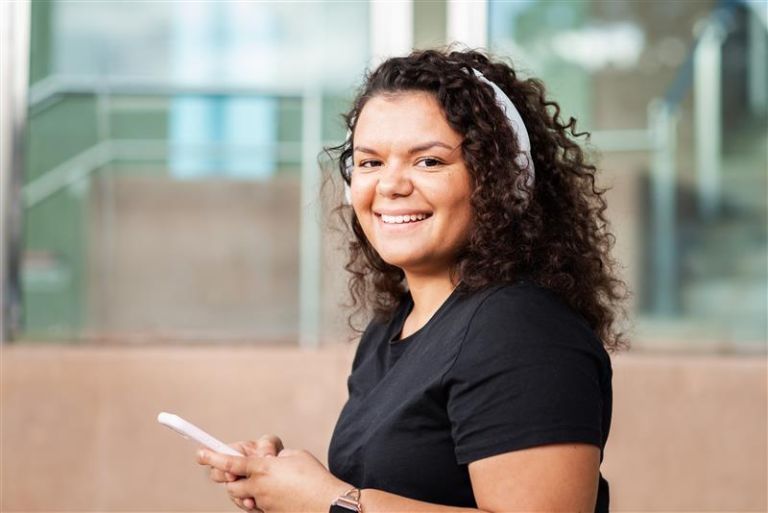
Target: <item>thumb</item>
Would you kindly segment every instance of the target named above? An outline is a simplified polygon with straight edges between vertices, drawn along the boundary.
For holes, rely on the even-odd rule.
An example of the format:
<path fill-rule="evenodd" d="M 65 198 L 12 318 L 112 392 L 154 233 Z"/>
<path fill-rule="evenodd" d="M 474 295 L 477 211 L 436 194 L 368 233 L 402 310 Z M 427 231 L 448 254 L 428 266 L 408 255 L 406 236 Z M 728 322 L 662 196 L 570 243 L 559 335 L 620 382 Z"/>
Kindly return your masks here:
<path fill-rule="evenodd" d="M 301 450 L 293 449 L 284 449 L 279 453 L 278 457 L 289 457 L 294 456 L 302 452 Z"/>
<path fill-rule="evenodd" d="M 275 435 L 262 435 L 256 442 L 256 449 L 257 455 L 262 457 L 269 456 L 276 456 L 284 450 L 283 444 L 280 438 Z"/>
<path fill-rule="evenodd" d="M 265 457 L 270 456 L 277 456 L 283 449 L 283 444 L 279 437 L 272 435 L 264 435 L 255 441 L 237 442 L 231 445 L 247 456 Z"/>

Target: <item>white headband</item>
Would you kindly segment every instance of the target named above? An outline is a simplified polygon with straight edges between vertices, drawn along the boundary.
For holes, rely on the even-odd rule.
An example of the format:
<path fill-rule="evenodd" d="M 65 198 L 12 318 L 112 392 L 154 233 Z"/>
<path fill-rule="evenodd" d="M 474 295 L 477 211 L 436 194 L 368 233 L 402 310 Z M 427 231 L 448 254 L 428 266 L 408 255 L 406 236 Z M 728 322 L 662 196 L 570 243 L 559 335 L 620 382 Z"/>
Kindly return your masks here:
<path fill-rule="evenodd" d="M 525 125 L 518 111 L 511 100 L 498 85 L 488 79 L 479 71 L 473 68 L 472 70 L 477 78 L 492 87 L 498 105 L 504 113 L 516 137 L 519 149 L 521 153 L 516 156 L 515 161 L 521 169 L 528 172 L 527 185 L 531 186 L 534 182 L 535 172 L 531 151 L 530 139 Z"/>
<path fill-rule="evenodd" d="M 526 184 L 532 187 L 535 177 L 535 170 L 531 152 L 530 138 L 525 125 L 518 111 L 511 100 L 498 85 L 488 79 L 479 71 L 472 67 L 475 76 L 481 81 L 492 87 L 497 104 L 505 115 L 516 137 L 520 153 L 515 157 L 515 161 L 520 168 L 528 173 Z M 351 155 L 346 162 L 347 175 L 350 179 L 353 166 Z M 351 203 L 351 199 L 349 186 L 345 181 L 345 198 L 347 203 Z M 351 132 L 348 132 L 347 138 L 351 138 Z"/>

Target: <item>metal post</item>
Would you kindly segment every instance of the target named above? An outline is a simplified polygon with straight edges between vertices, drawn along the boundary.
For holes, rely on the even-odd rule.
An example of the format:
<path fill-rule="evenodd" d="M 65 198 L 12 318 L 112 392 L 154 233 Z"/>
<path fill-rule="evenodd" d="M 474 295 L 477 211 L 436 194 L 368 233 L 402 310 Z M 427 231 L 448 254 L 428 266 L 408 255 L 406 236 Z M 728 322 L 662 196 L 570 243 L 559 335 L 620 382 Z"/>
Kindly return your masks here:
<path fill-rule="evenodd" d="M 319 223 L 321 214 L 320 201 L 320 191 L 321 179 L 317 158 L 322 146 L 322 97 L 319 89 L 308 89 L 304 95 L 302 103 L 302 141 L 300 239 L 299 308 L 299 343 L 302 348 L 317 348 L 319 344 L 321 283 L 320 279 L 322 248 Z"/>
<path fill-rule="evenodd" d="M 488 46 L 488 10 L 489 6 L 487 0 L 447 0 L 447 19 L 446 38 L 448 43 L 458 42 L 470 48 L 484 48 Z"/>
<path fill-rule="evenodd" d="M 662 316 L 674 315 L 678 309 L 678 300 L 679 278 L 677 270 L 676 207 L 676 171 L 675 167 L 677 115 L 665 101 L 656 100 L 649 105 L 649 122 L 654 144 L 651 173 L 652 244 L 653 272 L 652 313 Z"/>
<path fill-rule="evenodd" d="M 389 57 L 408 54 L 412 50 L 413 42 L 413 0 L 370 0 L 369 5 L 370 43 L 370 67 L 373 68 Z"/>
<path fill-rule="evenodd" d="M 30 5 L 29 0 L 18 0 L 13 2 L 0 2 L 0 282 L 2 307 L 0 311 L 0 343 L 10 341 L 21 328 L 21 283 L 20 278 L 22 247 L 22 212 L 21 189 L 23 176 L 24 134 L 26 130 L 29 63 Z"/>
<path fill-rule="evenodd" d="M 713 219 L 720 209 L 721 184 L 721 132 L 722 128 L 721 111 L 721 47 L 726 33 L 718 23 L 711 23 L 706 26 L 694 53 L 694 104 L 695 146 L 697 177 L 698 207 L 700 215 L 705 219 Z"/>
<path fill-rule="evenodd" d="M 754 8 L 749 10 L 748 33 L 748 63 L 747 70 L 749 82 L 748 87 L 750 110 L 756 116 L 764 115 L 768 109 L 768 38 L 765 33 L 768 29 L 768 24 L 764 19 L 768 19 L 768 15 L 765 11 L 765 5 L 761 13 L 759 4 L 749 4 Z"/>
<path fill-rule="evenodd" d="M 106 73 L 98 82 L 96 101 L 96 121 L 98 144 L 105 148 L 107 155 L 95 182 L 99 189 L 102 218 L 100 222 L 102 246 L 100 254 L 102 261 L 93 263 L 99 270 L 97 288 L 100 300 L 95 302 L 88 292 L 85 299 L 87 325 L 101 333 L 109 333 L 112 329 L 114 304 L 112 296 L 115 272 L 115 246 L 114 228 L 116 224 L 115 185 L 114 180 L 116 175 L 112 171 L 111 164 L 115 157 L 115 150 L 113 146 L 111 125 L 112 109 L 112 95 Z M 82 179 L 86 183 L 93 183 L 94 177 L 91 173 L 86 173 Z"/>

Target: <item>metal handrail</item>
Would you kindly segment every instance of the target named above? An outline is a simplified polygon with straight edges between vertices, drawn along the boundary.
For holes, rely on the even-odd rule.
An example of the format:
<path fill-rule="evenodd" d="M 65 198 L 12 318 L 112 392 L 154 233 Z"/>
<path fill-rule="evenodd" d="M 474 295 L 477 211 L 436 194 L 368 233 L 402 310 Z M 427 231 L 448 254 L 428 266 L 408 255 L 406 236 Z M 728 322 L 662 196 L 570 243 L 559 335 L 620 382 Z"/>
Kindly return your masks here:
<path fill-rule="evenodd" d="M 284 141 L 280 143 L 243 146 L 224 144 L 176 144 L 163 139 L 109 139 L 100 142 L 86 149 L 25 185 L 22 190 L 23 203 L 25 210 L 36 206 L 60 191 L 83 180 L 100 169 L 116 161 L 150 162 L 166 160 L 171 152 L 200 152 L 210 157 L 219 154 L 271 152 L 275 152 L 279 161 L 301 156 L 301 143 Z M 326 145 L 334 143 L 331 141 L 325 141 Z"/>
<path fill-rule="evenodd" d="M 102 141 L 80 153 L 51 170 L 46 172 L 21 188 L 24 208 L 29 209 L 37 205 L 57 192 L 69 186 L 79 182 L 98 169 L 103 167 L 111 161 L 111 141 Z"/>
<path fill-rule="evenodd" d="M 743 0 L 718 0 L 708 17 L 703 20 L 699 27 L 698 33 L 683 63 L 678 69 L 675 77 L 663 96 L 663 101 L 672 108 L 677 109 L 693 86 L 693 81 L 696 53 L 699 49 L 709 30 L 720 30 L 724 36 L 733 21 L 734 10 L 740 6 L 750 3 Z"/>
<path fill-rule="evenodd" d="M 195 83 L 182 83 L 159 80 L 138 79 L 127 77 L 103 77 L 60 75 L 53 74 L 39 81 L 29 87 L 28 104 L 31 114 L 35 114 L 47 108 L 53 101 L 66 95 L 96 95 L 100 94 L 134 96 L 167 96 L 240 97 L 282 98 L 301 100 L 305 92 L 299 88 L 285 88 L 275 89 L 245 84 Z"/>
<path fill-rule="evenodd" d="M 97 108 L 97 125 L 102 118 L 108 123 L 108 117 L 101 112 L 112 96 L 145 96 L 158 97 L 188 96 L 211 97 L 250 97 L 297 100 L 305 102 L 305 92 L 294 89 L 279 90 L 234 84 L 182 84 L 165 81 L 139 80 L 123 77 L 96 80 L 92 77 L 51 75 L 30 86 L 28 105 L 31 116 L 38 115 L 68 95 L 84 95 L 95 96 L 101 100 Z M 118 158 L 116 153 L 130 145 L 130 149 L 124 153 L 140 160 L 145 159 L 147 149 L 156 155 L 179 148 L 165 140 L 114 140 L 109 137 L 110 131 L 107 125 L 98 143 L 82 151 L 74 157 L 36 178 L 23 188 L 24 207 L 31 208 L 57 192 L 78 181 Z M 248 146 L 249 151 L 265 150 L 277 152 L 280 159 L 300 155 L 302 143 L 281 142 L 274 145 Z M 232 145 L 208 144 L 184 145 L 183 149 L 202 150 L 209 154 L 211 150 L 227 152 L 233 149 Z"/>

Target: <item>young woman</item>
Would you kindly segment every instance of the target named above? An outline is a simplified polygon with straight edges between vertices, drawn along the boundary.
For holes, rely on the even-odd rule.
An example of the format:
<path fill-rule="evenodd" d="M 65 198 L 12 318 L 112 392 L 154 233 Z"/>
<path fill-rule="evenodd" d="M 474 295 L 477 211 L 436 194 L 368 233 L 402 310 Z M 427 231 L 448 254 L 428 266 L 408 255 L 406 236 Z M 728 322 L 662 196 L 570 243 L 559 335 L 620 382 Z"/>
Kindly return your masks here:
<path fill-rule="evenodd" d="M 369 74 L 346 119 L 351 136 L 339 149 L 339 167 L 351 197 L 350 291 L 357 306 L 375 314 L 359 344 L 348 383 L 349 397 L 331 439 L 328 470 L 308 452 L 285 449 L 277 436 L 236 445 L 249 456 L 237 459 L 202 450 L 198 462 L 212 467 L 211 479 L 224 484 L 235 503 L 245 510 L 402 512 L 435 511 L 608 511 L 609 489 L 599 470 L 610 426 L 612 401 L 610 352 L 626 344 L 614 324 L 626 289 L 615 276 L 609 252 L 614 238 L 607 230 L 603 192 L 595 186 L 595 170 L 574 140 L 575 121 L 561 122 L 558 104 L 547 100 L 540 81 L 520 79 L 511 67 L 477 52 L 418 51 L 406 57 L 389 59 Z"/>

